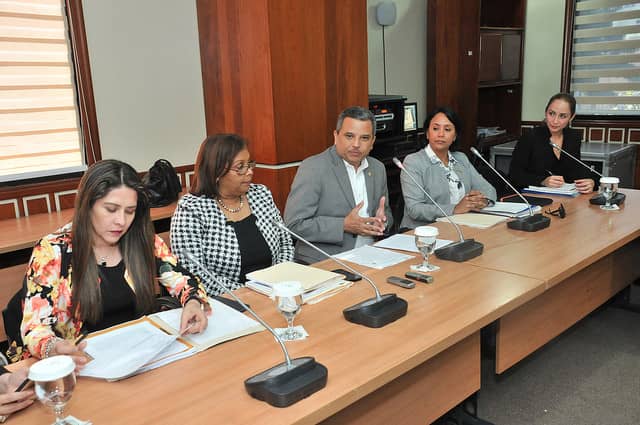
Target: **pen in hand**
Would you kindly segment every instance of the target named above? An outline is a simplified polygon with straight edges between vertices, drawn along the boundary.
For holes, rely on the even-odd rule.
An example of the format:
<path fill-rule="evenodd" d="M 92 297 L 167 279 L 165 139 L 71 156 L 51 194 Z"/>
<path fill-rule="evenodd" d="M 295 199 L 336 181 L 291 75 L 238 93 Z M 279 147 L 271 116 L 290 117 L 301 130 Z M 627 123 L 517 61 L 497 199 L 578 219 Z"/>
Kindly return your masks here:
<path fill-rule="evenodd" d="M 88 332 L 84 331 L 76 338 L 75 342 L 74 340 L 74 345 L 78 346 L 88 335 Z"/>
<path fill-rule="evenodd" d="M 191 328 L 196 325 L 197 322 L 193 321 L 192 320 L 182 332 L 180 332 L 180 336 L 184 336 L 190 328 Z"/>
<path fill-rule="evenodd" d="M 26 385 L 30 382 L 29 378 L 25 378 L 25 380 L 16 388 L 15 392 L 21 392 L 24 388 L 25 390 Z"/>
<path fill-rule="evenodd" d="M 551 171 L 547 170 L 544 171 L 550 176 L 553 176 L 553 173 Z"/>

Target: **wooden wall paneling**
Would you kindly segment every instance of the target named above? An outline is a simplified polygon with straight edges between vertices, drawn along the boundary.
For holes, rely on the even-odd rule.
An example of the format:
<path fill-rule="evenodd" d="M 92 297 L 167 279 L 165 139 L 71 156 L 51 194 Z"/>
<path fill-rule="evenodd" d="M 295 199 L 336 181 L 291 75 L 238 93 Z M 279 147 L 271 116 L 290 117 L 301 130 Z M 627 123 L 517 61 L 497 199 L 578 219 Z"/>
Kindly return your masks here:
<path fill-rule="evenodd" d="M 197 8 L 207 133 L 234 132 L 247 137 L 253 158 L 260 164 L 277 165 L 299 161 L 332 145 L 332 134 L 338 113 L 347 106 L 358 104 L 366 107 L 368 100 L 368 69 L 366 0 L 331 0 L 312 3 L 293 0 L 197 0 Z M 277 200 L 286 199 L 290 187 L 283 184 L 290 177 L 286 172 L 274 182 L 272 176 L 267 179 L 277 186 L 270 188 Z M 266 177 L 267 172 L 257 172 L 257 182 Z"/>
<path fill-rule="evenodd" d="M 327 99 L 327 70 L 325 57 L 330 54 L 325 43 L 326 31 L 331 31 L 326 25 L 325 2 L 301 2 L 297 0 L 269 0 L 269 27 L 273 29 L 270 33 L 271 60 L 276 144 L 271 148 L 277 162 L 293 162 L 318 152 L 327 146 L 327 112 L 324 106 L 328 104 Z"/>
<path fill-rule="evenodd" d="M 206 128 L 208 135 L 226 132 L 238 133 L 249 139 L 252 155 L 259 162 L 273 163 L 274 129 L 267 2 L 263 0 L 240 0 L 236 1 L 220 0 L 197 0 L 197 9 L 205 110 Z"/>
<path fill-rule="evenodd" d="M 326 106 L 327 126 L 328 131 L 324 134 L 329 140 L 326 146 L 333 144 L 332 134 L 335 129 L 336 120 L 339 113 L 346 107 L 356 105 L 368 108 L 368 56 L 367 33 L 367 0 L 325 0 L 326 24 L 326 36 L 327 102 Z"/>
<path fill-rule="evenodd" d="M 458 139 L 462 150 L 468 151 L 475 143 L 476 138 L 478 66 L 479 40 L 479 1 L 457 0 L 428 0 L 427 23 L 427 110 L 429 111 L 438 106 L 450 105 L 460 116 L 462 121 L 462 132 Z"/>

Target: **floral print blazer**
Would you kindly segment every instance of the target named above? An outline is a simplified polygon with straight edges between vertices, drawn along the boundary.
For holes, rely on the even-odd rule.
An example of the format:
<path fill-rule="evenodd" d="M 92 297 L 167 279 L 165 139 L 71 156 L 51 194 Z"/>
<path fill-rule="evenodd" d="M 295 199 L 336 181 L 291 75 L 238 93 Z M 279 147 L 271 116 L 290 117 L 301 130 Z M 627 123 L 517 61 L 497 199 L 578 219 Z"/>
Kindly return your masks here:
<path fill-rule="evenodd" d="M 71 234 L 67 226 L 58 233 L 51 234 L 40 240 L 34 248 L 26 274 L 27 289 L 23 307 L 23 319 L 20 329 L 24 346 L 19 348 L 14 341 L 8 352 L 10 359 L 15 361 L 32 356 L 41 357 L 49 339 L 56 336 L 67 340 L 74 339 L 80 334 L 83 325 L 82 321 L 72 315 L 72 268 L 71 264 L 72 252 Z M 154 254 L 156 258 L 156 275 L 159 283 L 166 287 L 170 294 L 178 299 L 183 306 L 190 298 L 195 298 L 207 305 L 206 291 L 200 282 L 178 264 L 177 257 L 172 254 L 167 246 L 159 236 L 155 235 L 154 246 Z M 133 291 L 135 286 L 125 269 L 125 279 Z"/>

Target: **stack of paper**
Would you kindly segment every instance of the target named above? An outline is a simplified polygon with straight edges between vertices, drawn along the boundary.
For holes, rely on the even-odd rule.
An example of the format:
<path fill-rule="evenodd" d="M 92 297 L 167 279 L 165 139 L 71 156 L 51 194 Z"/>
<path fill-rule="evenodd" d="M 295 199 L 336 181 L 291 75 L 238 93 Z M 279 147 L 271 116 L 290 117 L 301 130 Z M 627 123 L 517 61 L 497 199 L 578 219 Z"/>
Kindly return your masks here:
<path fill-rule="evenodd" d="M 86 338 L 87 345 L 85 352 L 93 359 L 79 372 L 80 376 L 87 376 L 114 381 L 147 371 L 189 356 L 226 341 L 263 330 L 261 324 L 228 306 L 212 299 L 208 299 L 213 311 L 206 330 L 198 334 L 179 335 L 180 321 L 182 308 L 158 313 L 93 333 Z"/>
<path fill-rule="evenodd" d="M 523 189 L 523 192 L 534 193 L 548 194 L 566 196 L 574 197 L 578 196 L 579 192 L 576 188 L 574 183 L 564 183 L 561 187 L 557 188 L 546 187 L 544 186 L 530 186 L 527 188 Z"/>
<path fill-rule="evenodd" d="M 529 215 L 529 207 L 526 203 L 504 202 L 496 202 L 493 206 L 486 207 L 478 211 L 479 213 L 504 216 L 514 218 L 524 217 Z M 537 213 L 541 211 L 541 206 L 531 206 L 532 213 Z"/>
<path fill-rule="evenodd" d="M 301 283 L 304 289 L 302 299 L 304 303 L 312 303 L 317 300 L 326 298 L 330 294 L 334 294 L 351 285 L 350 282 L 346 282 L 343 275 L 329 271 L 313 267 L 292 262 L 283 262 L 264 269 L 255 271 L 247 274 L 247 287 L 265 295 L 271 296 L 274 284 L 285 281 L 297 281 Z"/>

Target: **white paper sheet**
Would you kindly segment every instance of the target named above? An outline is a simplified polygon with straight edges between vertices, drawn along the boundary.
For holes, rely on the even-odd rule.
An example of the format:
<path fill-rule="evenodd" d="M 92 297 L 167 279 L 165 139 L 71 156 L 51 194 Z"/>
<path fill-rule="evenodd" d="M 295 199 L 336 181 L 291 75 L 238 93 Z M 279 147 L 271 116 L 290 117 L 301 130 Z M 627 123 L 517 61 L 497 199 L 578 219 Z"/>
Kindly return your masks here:
<path fill-rule="evenodd" d="M 395 234 L 374 244 L 375 247 L 399 250 L 411 252 L 416 253 L 420 253 L 415 244 L 415 239 L 413 235 L 399 234 Z M 441 248 L 451 243 L 453 241 L 441 239 L 437 239 L 435 249 Z"/>
<path fill-rule="evenodd" d="M 359 264 L 364 266 L 378 269 L 382 269 L 400 263 L 409 259 L 414 258 L 414 256 L 399 253 L 367 245 L 347 251 L 341 253 L 336 256 L 337 258 Z"/>
<path fill-rule="evenodd" d="M 205 349 L 216 344 L 238 336 L 242 336 L 251 333 L 260 331 L 264 329 L 258 322 L 248 317 L 244 314 L 220 302 L 210 298 L 209 302 L 212 308 L 213 314 L 209 319 L 207 328 L 201 333 L 184 335 L 183 339 L 195 345 L 200 349 Z M 180 327 L 182 308 L 156 313 L 150 316 L 151 319 L 158 318 L 167 325 L 173 333 L 178 334 Z"/>
<path fill-rule="evenodd" d="M 104 332 L 86 339 L 87 345 L 85 352 L 94 358 L 79 372 L 80 376 L 87 376 L 112 380 L 122 379 L 135 373 L 143 366 L 176 341 L 176 336 L 169 335 L 146 320 L 141 320 L 128 323 L 122 327 Z"/>

